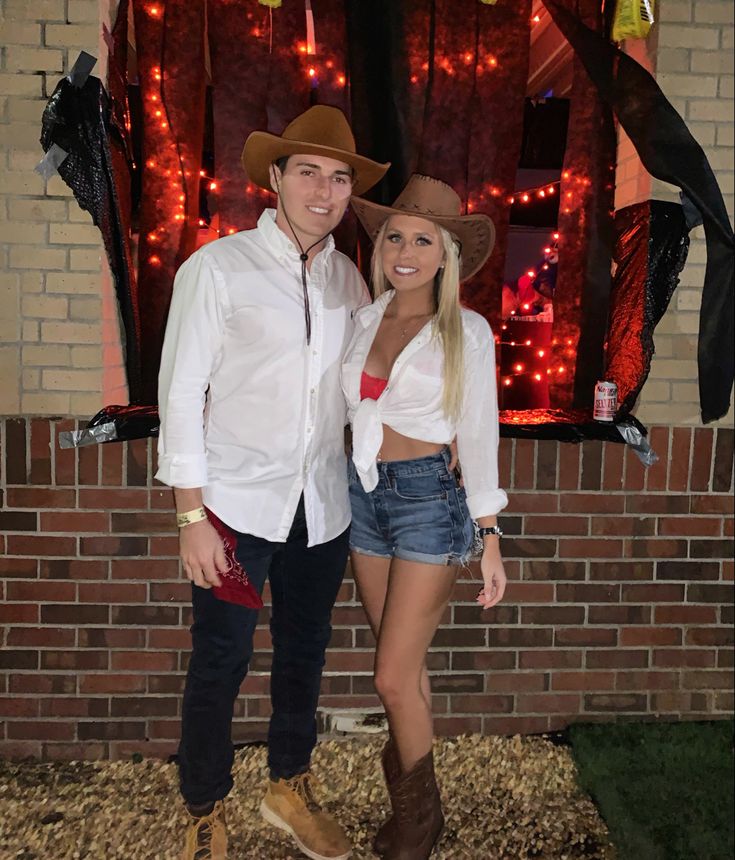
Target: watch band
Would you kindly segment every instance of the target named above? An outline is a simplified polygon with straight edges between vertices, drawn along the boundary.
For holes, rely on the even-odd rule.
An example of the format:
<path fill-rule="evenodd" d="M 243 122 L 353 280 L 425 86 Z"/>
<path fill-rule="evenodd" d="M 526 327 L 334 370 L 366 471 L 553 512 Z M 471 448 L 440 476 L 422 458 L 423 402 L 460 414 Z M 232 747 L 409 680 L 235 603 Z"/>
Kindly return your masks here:
<path fill-rule="evenodd" d="M 492 526 L 488 527 L 481 527 L 479 530 L 479 535 L 483 538 L 487 535 L 494 535 L 498 537 L 503 537 L 504 533 L 500 527 L 496 526 Z"/>
<path fill-rule="evenodd" d="M 176 519 L 178 528 L 182 528 L 188 525 L 207 519 L 207 514 L 203 506 L 193 510 L 177 514 Z"/>

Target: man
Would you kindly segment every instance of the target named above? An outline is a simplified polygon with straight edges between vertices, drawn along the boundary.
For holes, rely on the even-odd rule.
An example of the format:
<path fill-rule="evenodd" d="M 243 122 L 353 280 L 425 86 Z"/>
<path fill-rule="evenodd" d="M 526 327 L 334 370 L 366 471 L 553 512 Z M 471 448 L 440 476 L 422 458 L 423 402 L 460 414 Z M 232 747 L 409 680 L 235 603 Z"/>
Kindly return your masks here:
<path fill-rule="evenodd" d="M 356 267 L 335 249 L 331 233 L 343 217 L 352 193 L 362 193 L 378 181 L 389 167 L 359 156 L 346 119 L 338 109 L 316 105 L 294 120 L 280 137 L 261 132 L 249 135 L 242 161 L 251 181 L 278 194 L 277 210 L 265 210 L 254 229 L 220 239 L 198 250 L 177 272 L 163 350 L 159 382 L 160 428 L 158 479 L 174 488 L 183 567 L 193 586 L 193 648 L 184 694 L 179 761 L 181 789 L 190 815 L 183 860 L 219 860 L 226 857 L 227 841 L 222 801 L 232 788 L 232 709 L 252 653 L 257 611 L 218 598 L 213 592 L 227 566 L 220 535 L 207 518 L 204 505 L 237 536 L 236 557 L 259 592 L 268 578 L 271 585 L 273 658 L 271 678 L 272 715 L 268 734 L 270 781 L 260 810 L 266 820 L 291 834 L 298 847 L 312 859 L 336 860 L 350 856 L 350 844 L 338 823 L 317 805 L 308 764 L 316 741 L 316 713 L 324 655 L 331 634 L 330 617 L 347 560 L 349 515 L 343 435 L 345 406 L 339 380 L 342 355 L 351 336 L 353 310 L 370 300 Z"/>

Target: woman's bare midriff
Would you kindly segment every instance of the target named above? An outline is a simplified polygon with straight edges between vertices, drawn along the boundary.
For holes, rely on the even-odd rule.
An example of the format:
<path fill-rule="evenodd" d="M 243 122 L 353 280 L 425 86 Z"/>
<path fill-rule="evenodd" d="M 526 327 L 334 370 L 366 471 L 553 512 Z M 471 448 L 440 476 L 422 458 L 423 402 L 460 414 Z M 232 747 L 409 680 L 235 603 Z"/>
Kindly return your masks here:
<path fill-rule="evenodd" d="M 419 440 L 402 435 L 383 423 L 383 440 L 380 451 L 380 462 L 414 459 L 429 456 L 440 452 L 447 446 Z"/>

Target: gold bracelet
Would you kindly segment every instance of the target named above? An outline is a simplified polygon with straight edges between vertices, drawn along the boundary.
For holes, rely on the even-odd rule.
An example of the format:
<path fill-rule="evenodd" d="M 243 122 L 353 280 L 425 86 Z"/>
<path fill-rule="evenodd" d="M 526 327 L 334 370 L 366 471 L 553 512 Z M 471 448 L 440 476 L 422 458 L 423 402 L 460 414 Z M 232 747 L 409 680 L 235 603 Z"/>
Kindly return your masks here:
<path fill-rule="evenodd" d="M 207 514 L 203 506 L 198 508 L 184 513 L 177 513 L 176 518 L 178 528 L 182 528 L 188 525 L 207 519 Z"/>

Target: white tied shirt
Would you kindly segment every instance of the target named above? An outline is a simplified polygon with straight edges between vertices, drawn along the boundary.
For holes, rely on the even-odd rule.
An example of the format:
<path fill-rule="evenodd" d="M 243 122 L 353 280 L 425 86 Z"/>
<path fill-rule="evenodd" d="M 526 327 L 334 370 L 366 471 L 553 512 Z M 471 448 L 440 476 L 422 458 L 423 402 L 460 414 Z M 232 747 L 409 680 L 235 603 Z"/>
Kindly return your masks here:
<path fill-rule="evenodd" d="M 370 492 L 376 487 L 378 479 L 376 460 L 383 442 L 383 424 L 408 437 L 438 444 L 448 444 L 456 437 L 470 514 L 475 519 L 496 514 L 507 505 L 507 495 L 498 485 L 498 447 L 499 435 L 494 336 L 486 320 L 479 314 L 463 308 L 461 314 L 464 337 L 464 394 L 460 419 L 456 423 L 445 415 L 442 404 L 444 361 L 441 339 L 433 334 L 433 322 L 428 322 L 395 359 L 385 390 L 377 400 L 360 399 L 361 375 L 387 305 L 396 293 L 388 289 L 372 305 L 362 308 L 355 316 L 355 332 L 346 354 L 342 372 L 342 385 L 348 404 L 348 412 L 353 430 L 353 460 L 364 490 Z"/>
<path fill-rule="evenodd" d="M 313 261 L 307 278 L 312 324 L 311 343 L 307 348 L 299 250 L 275 224 L 275 210 L 265 210 L 254 229 L 225 237 L 200 248 L 177 270 L 159 373 L 160 434 L 157 479 L 175 488 L 202 488 L 204 502 L 222 521 L 239 531 L 282 543 L 287 538 L 302 491 L 310 546 L 331 540 L 347 528 L 350 518 L 344 447 L 346 406 L 340 385 L 341 361 L 354 329 L 353 313 L 369 300 L 365 284 L 353 263 L 335 249 L 332 237 Z"/>

